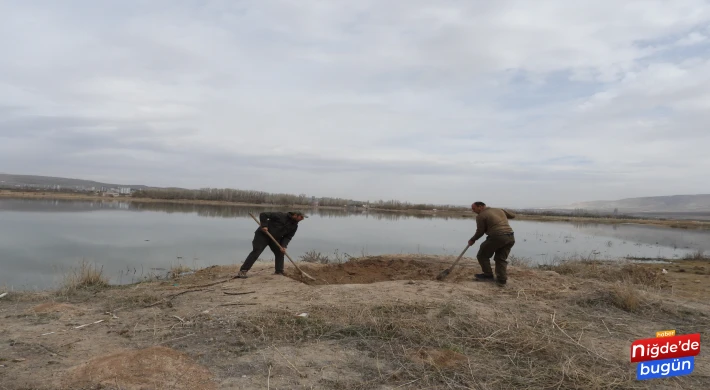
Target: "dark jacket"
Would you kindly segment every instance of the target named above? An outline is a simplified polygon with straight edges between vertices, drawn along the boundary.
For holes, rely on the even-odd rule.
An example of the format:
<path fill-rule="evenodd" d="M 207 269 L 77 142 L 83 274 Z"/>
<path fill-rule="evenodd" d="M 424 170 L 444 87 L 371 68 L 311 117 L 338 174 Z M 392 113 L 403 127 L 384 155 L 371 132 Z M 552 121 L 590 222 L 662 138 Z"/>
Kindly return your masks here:
<path fill-rule="evenodd" d="M 261 229 L 263 227 L 267 227 L 270 234 L 279 242 L 282 247 L 287 247 L 287 246 L 297 231 L 298 226 L 298 222 L 291 218 L 291 213 L 279 212 L 261 212 L 259 218 L 261 225 L 256 231 L 257 232 L 265 235 Z"/>

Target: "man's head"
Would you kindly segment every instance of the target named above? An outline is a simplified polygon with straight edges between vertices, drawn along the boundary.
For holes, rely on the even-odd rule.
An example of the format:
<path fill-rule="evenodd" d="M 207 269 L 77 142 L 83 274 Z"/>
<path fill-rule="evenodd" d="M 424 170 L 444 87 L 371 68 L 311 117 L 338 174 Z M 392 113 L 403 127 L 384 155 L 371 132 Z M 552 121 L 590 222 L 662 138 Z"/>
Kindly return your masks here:
<path fill-rule="evenodd" d="M 308 216 L 307 216 L 301 212 L 295 211 L 291 211 L 293 212 L 289 212 L 291 218 L 298 222 L 302 221 L 304 218 L 308 218 Z"/>
<path fill-rule="evenodd" d="M 482 202 L 478 201 L 476 202 L 474 202 L 471 206 L 472 211 L 477 214 L 478 214 L 481 212 L 486 208 L 486 204 Z"/>

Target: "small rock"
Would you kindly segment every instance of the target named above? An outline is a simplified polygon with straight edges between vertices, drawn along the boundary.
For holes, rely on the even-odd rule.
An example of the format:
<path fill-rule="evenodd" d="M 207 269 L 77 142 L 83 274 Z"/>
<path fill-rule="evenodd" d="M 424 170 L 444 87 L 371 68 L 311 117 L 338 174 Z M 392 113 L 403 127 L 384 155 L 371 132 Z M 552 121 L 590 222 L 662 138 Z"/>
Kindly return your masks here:
<path fill-rule="evenodd" d="M 15 358 L 17 359 L 13 359 L 12 362 L 16 362 L 17 363 L 26 361 L 26 359 L 22 358 Z"/>
<path fill-rule="evenodd" d="M 308 313 L 304 313 L 306 312 L 302 313 L 301 313 L 296 316 L 300 317 L 308 317 Z"/>
<path fill-rule="evenodd" d="M 410 280 L 406 283 L 409 285 L 412 285 L 416 283 L 412 280 Z"/>

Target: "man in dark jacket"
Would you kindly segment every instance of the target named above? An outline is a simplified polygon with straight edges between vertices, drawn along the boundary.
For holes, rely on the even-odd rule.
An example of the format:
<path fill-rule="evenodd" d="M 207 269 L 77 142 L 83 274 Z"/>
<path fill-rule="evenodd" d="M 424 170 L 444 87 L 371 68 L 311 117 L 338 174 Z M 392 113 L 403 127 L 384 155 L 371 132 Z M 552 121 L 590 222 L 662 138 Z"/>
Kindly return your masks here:
<path fill-rule="evenodd" d="M 476 202 L 472 204 L 472 211 L 477 214 L 476 220 L 477 228 L 475 235 L 467 242 L 471 246 L 486 233 L 487 239 L 480 246 L 477 256 L 478 261 L 482 269 L 483 273 L 475 275 L 476 280 L 486 281 L 488 280 L 493 281 L 494 277 L 490 262 L 490 258 L 494 256 L 495 266 L 495 280 L 499 286 L 505 285 L 507 281 L 507 259 L 511 250 L 515 243 L 514 233 L 507 219 L 515 219 L 515 214 L 508 210 L 497 208 L 487 207 L 485 203 L 481 202 Z"/>
<path fill-rule="evenodd" d="M 298 223 L 308 216 L 300 212 L 262 212 L 259 216 L 261 226 L 256 230 L 252 243 L 253 249 L 247 257 L 241 267 L 239 272 L 236 277 L 239 278 L 247 278 L 247 273 L 264 250 L 268 246 L 275 255 L 275 274 L 283 275 L 284 271 L 284 256 L 285 250 L 297 231 Z M 280 244 L 283 250 L 278 247 L 265 232 L 268 231 Z"/>

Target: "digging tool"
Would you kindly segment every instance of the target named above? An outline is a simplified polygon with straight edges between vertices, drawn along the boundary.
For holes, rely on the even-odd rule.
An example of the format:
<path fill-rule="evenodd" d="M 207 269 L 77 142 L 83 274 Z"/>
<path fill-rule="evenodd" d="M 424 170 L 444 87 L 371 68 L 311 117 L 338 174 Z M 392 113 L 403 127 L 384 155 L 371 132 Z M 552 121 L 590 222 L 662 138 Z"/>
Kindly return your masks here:
<path fill-rule="evenodd" d="M 268 231 L 264 231 L 278 247 L 279 249 L 283 250 L 284 253 L 299 272 L 304 276 L 314 281 L 316 280 L 315 278 L 309 275 L 298 267 L 298 266 L 288 254 L 274 237 Z M 261 224 L 258 219 L 254 217 L 255 216 L 250 213 L 249 214 L 255 221 L 260 227 L 262 225 Z"/>
<path fill-rule="evenodd" d="M 471 245 L 467 245 L 452 265 L 447 269 L 438 274 L 436 278 L 438 280 L 443 280 L 446 276 L 450 275 L 449 274 L 457 264 L 463 256 L 464 254 L 470 246 Z"/>

